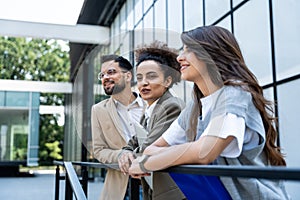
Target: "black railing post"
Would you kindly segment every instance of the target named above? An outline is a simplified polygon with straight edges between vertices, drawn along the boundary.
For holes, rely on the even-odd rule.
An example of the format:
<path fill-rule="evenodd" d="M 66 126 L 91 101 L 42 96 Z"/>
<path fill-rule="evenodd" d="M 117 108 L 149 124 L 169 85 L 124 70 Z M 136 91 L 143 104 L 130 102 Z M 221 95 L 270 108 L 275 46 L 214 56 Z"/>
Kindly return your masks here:
<path fill-rule="evenodd" d="M 65 180 L 65 200 L 72 200 L 73 196 L 71 184 L 70 182 L 68 173 L 66 171 Z"/>
<path fill-rule="evenodd" d="M 84 192 L 86 196 L 87 198 L 88 196 L 88 191 L 87 193 L 88 187 L 88 171 L 86 166 L 82 166 L 82 171 L 81 169 L 82 177 L 81 184 Z"/>
<path fill-rule="evenodd" d="M 56 168 L 55 183 L 55 200 L 59 200 L 59 194 L 60 180 L 60 168 L 58 164 Z"/>
<path fill-rule="evenodd" d="M 128 188 L 129 190 L 129 200 L 139 200 L 139 187 L 140 183 L 138 179 L 130 178 L 129 179 L 129 184 L 128 182 L 129 186 Z"/>

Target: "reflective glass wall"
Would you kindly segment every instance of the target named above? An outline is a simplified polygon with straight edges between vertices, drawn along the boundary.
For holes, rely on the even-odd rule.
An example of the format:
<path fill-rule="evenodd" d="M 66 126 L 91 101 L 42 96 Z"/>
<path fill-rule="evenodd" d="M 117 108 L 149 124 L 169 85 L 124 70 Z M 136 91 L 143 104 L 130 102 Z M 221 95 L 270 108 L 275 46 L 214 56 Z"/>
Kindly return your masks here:
<path fill-rule="evenodd" d="M 4 91 L 0 91 L 0 161 L 9 162 L 23 162 L 30 166 L 34 166 L 38 165 L 39 121 L 39 93 L 23 92 Z"/>

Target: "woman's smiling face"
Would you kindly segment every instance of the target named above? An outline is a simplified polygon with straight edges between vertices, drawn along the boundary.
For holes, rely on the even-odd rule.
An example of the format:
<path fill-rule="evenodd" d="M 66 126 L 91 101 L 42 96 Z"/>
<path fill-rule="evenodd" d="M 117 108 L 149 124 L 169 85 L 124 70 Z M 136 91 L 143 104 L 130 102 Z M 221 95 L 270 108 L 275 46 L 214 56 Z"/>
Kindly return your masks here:
<path fill-rule="evenodd" d="M 172 78 L 170 77 L 164 78 L 164 75 L 160 65 L 155 61 L 151 60 L 147 60 L 142 62 L 137 66 L 137 83 L 138 89 L 142 98 L 147 101 L 148 105 L 150 105 L 163 95 L 169 86 L 171 82 Z"/>
<path fill-rule="evenodd" d="M 208 76 L 207 68 L 205 63 L 197 58 L 194 52 L 190 51 L 188 47 L 185 44 L 182 52 L 181 52 L 177 58 L 177 61 L 180 63 L 181 69 L 180 68 L 181 74 L 181 78 L 184 80 L 195 82 L 199 81 L 199 79 L 202 79 L 206 76 Z"/>

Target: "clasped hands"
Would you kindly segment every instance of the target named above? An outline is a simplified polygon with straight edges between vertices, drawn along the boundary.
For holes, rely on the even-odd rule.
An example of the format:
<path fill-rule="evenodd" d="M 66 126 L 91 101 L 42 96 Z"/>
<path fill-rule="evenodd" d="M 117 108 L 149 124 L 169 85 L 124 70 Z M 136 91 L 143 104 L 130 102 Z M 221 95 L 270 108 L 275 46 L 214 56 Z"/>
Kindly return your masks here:
<path fill-rule="evenodd" d="M 132 151 L 127 150 L 123 150 L 120 154 L 118 158 L 118 163 L 120 171 L 125 175 L 128 174 L 133 178 L 137 178 L 139 179 L 142 177 L 146 176 L 150 176 L 150 173 L 146 173 L 142 171 L 139 165 L 138 159 L 136 159 Z"/>

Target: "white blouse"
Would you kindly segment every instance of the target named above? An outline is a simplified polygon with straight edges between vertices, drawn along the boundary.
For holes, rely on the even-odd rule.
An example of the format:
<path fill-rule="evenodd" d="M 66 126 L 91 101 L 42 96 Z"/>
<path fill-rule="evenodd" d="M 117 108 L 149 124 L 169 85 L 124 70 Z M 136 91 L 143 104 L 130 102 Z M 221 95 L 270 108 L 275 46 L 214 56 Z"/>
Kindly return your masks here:
<path fill-rule="evenodd" d="M 221 156 L 225 157 L 234 158 L 238 157 L 241 153 L 243 148 L 248 150 L 259 143 L 259 137 L 257 133 L 250 129 L 246 127 L 244 118 L 243 118 L 231 113 L 227 113 L 227 114 L 215 117 L 210 121 L 207 127 L 201 135 L 200 137 L 209 136 L 214 136 L 219 137 L 225 139 L 229 136 L 233 136 L 234 138 L 229 145 L 225 148 L 221 154 Z M 185 131 L 179 124 L 178 119 L 173 122 L 169 128 L 162 136 L 164 139 L 170 146 L 180 144 L 187 142 Z M 206 117 L 211 107 L 211 100 L 209 96 L 201 99 L 202 107 L 202 120 Z"/>

